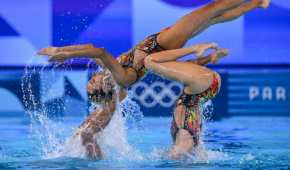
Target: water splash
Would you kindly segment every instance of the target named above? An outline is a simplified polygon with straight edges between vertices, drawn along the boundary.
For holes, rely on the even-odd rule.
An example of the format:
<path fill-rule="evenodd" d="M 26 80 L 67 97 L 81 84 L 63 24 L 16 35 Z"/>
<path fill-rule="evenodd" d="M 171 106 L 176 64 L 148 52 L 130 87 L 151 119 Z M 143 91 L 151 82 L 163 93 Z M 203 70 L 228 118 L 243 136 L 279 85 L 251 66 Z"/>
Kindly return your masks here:
<path fill-rule="evenodd" d="M 205 103 L 199 105 L 199 108 L 202 114 L 203 127 L 200 136 L 200 142 L 199 146 L 195 148 L 189 153 L 181 157 L 178 161 L 183 162 L 196 164 L 194 163 L 209 163 L 217 161 L 225 161 L 231 159 L 231 157 L 226 153 L 221 150 L 209 150 L 204 142 L 204 136 L 207 131 L 207 125 L 208 123 L 211 119 L 214 107 L 213 108 L 213 104 L 211 100 L 210 100 Z M 171 159 L 168 155 L 170 146 L 166 146 L 162 148 L 153 148 L 153 150 L 146 156 L 146 160 L 165 161 L 171 160 Z M 177 160 L 172 160 L 175 161 Z"/>
<path fill-rule="evenodd" d="M 195 163 L 209 163 L 212 161 L 222 161 L 229 160 L 230 158 L 228 154 L 222 151 L 214 151 L 207 148 L 205 143 L 204 142 L 205 135 L 208 129 L 207 128 L 208 123 L 211 119 L 214 111 L 214 106 L 212 100 L 210 100 L 206 102 L 199 105 L 199 108 L 202 114 L 202 131 L 200 135 L 200 142 L 199 146 L 193 149 L 192 153 L 187 155 L 189 161 L 193 161 Z"/>
<path fill-rule="evenodd" d="M 141 153 L 136 149 L 128 143 L 127 130 L 127 129 L 125 125 L 125 120 L 120 111 L 118 110 L 113 117 L 110 123 L 103 131 L 99 136 L 100 140 L 100 144 L 101 148 L 105 154 L 106 155 L 106 159 L 113 160 L 140 160 L 144 159 Z"/>
<path fill-rule="evenodd" d="M 192 163 L 208 163 L 216 161 L 225 161 L 231 159 L 229 155 L 221 150 L 217 151 L 208 149 L 205 144 L 203 139 L 204 139 L 205 132 L 207 132 L 207 124 L 211 119 L 214 107 L 213 108 L 213 104 L 211 100 L 207 102 L 199 105 L 199 108 L 201 112 L 203 125 L 202 131 L 200 135 L 200 142 L 199 146 L 193 149 L 190 153 L 183 155 L 180 159 L 181 162 Z M 168 148 L 154 148 L 150 155 L 151 160 L 152 159 L 161 160 L 168 160 L 172 159 L 168 156 L 169 151 Z"/>
<path fill-rule="evenodd" d="M 125 118 L 127 127 L 141 129 L 143 125 L 142 122 L 142 121 L 144 117 L 143 112 L 142 112 L 140 107 L 138 103 L 134 101 L 132 95 L 131 97 L 131 93 L 129 90 L 128 95 L 122 102 L 121 101 L 119 106 L 120 112 Z"/>
<path fill-rule="evenodd" d="M 81 143 L 80 136 L 72 137 L 73 133 L 76 129 L 67 129 L 66 124 L 60 119 L 53 119 L 49 117 L 49 112 L 56 110 L 65 110 L 65 102 L 61 101 L 52 107 L 47 106 L 44 102 L 39 100 L 33 88 L 33 76 L 37 73 L 43 75 L 40 81 L 45 81 L 42 86 L 42 93 L 46 92 L 45 96 L 52 96 L 56 93 L 51 89 L 51 79 L 47 77 L 47 72 L 50 71 L 50 77 L 56 78 L 63 75 L 55 70 L 60 65 L 55 65 L 51 68 L 47 70 L 47 65 L 45 65 L 39 70 L 31 66 L 27 66 L 22 81 L 22 90 L 24 94 L 23 99 L 24 99 L 26 108 L 28 108 L 28 113 L 31 118 L 31 132 L 33 137 L 37 142 L 41 150 L 42 158 L 47 159 L 62 157 L 70 157 L 85 158 L 85 149 Z M 154 160 L 167 159 L 168 148 L 156 148 L 149 154 L 142 153 L 128 142 L 127 129 L 128 126 L 138 127 L 142 126 L 143 115 L 138 104 L 129 97 L 128 97 L 118 104 L 117 109 L 109 124 L 102 132 L 98 134 L 98 142 L 106 158 L 104 159 L 121 161 L 124 160 L 133 160 L 137 161 L 146 160 Z M 207 162 L 212 160 L 227 159 L 227 155 L 221 152 L 207 150 L 203 142 L 200 147 L 195 149 L 193 153 L 187 155 L 187 160 L 194 162 Z M 206 104 L 199 106 L 203 113 L 203 120 L 208 120 L 211 115 L 213 110 L 213 106 L 211 102 L 207 102 Z M 95 105 L 92 108 L 93 110 L 98 109 L 99 106 Z M 70 67 L 63 69 L 66 70 L 71 71 Z M 91 67 L 90 62 L 87 67 Z M 45 94 L 40 94 L 41 96 Z"/>
<path fill-rule="evenodd" d="M 255 156 L 250 153 L 243 155 L 241 159 L 239 161 L 240 164 L 244 164 L 243 163 L 255 160 Z"/>
<path fill-rule="evenodd" d="M 207 163 L 207 164 L 214 161 L 224 161 L 229 160 L 231 159 L 229 155 L 228 154 L 221 151 L 215 151 L 207 149 L 206 149 L 205 145 L 201 143 L 198 147 L 194 148 L 191 152 L 184 155 L 180 157 L 180 158 L 178 161 L 189 163 Z M 147 159 L 150 160 L 160 161 L 161 160 L 171 160 L 170 156 L 169 158 L 168 155 L 169 151 L 168 148 L 154 148 L 150 154 L 148 155 Z"/>
<path fill-rule="evenodd" d="M 64 141 L 66 134 L 64 133 L 65 131 L 65 125 L 60 122 L 54 121 L 50 119 L 44 115 L 38 114 L 38 121 L 37 123 L 35 122 L 31 124 L 31 137 L 36 141 L 40 148 L 42 158 L 47 159 L 45 158 L 50 158 L 51 154 L 56 153 L 61 151 L 65 140 Z"/>
<path fill-rule="evenodd" d="M 31 137 L 35 140 L 41 151 L 42 159 L 48 159 L 60 157 L 72 157 L 85 158 L 85 148 L 81 145 L 81 140 L 79 136 L 73 136 L 73 129 L 67 129 L 65 124 L 60 118 L 51 118 L 49 113 L 51 113 L 66 109 L 63 99 L 61 99 L 52 106 L 48 106 L 37 94 L 34 90 L 33 84 L 35 74 L 41 74 L 41 81 L 43 82 L 40 96 L 48 96 L 48 98 L 53 98 L 55 94 L 55 90 L 51 90 L 51 83 L 56 81 L 57 77 L 63 76 L 58 72 L 54 70 L 60 65 L 54 65 L 52 68 L 45 65 L 38 69 L 29 65 L 25 69 L 25 73 L 22 79 L 22 83 L 21 83 L 23 94 L 23 98 L 27 112 L 31 119 Z M 102 132 L 98 134 L 98 141 L 106 159 L 113 160 L 139 160 L 143 159 L 142 155 L 132 146 L 128 143 L 127 136 L 126 119 L 132 121 L 133 114 L 136 114 L 141 112 L 139 107 L 136 107 L 136 104 L 128 99 L 126 99 L 118 106 L 116 111 L 109 124 Z M 138 121 L 142 118 L 143 114 L 139 114 Z M 87 67 L 91 67 L 90 62 Z M 48 77 L 48 71 L 51 72 Z M 96 106 L 91 108 L 97 109 Z M 55 80 L 52 81 L 51 76 Z M 133 106 L 130 109 L 129 106 Z"/>
<path fill-rule="evenodd" d="M 101 132 L 97 135 L 98 143 L 100 146 L 103 154 L 106 160 L 113 160 L 117 161 L 130 160 L 142 160 L 143 158 L 142 154 L 136 149 L 128 143 L 127 130 L 125 123 L 126 121 L 119 109 L 117 109 L 114 114 L 110 122 L 106 128 Z M 54 151 L 46 155 L 46 158 L 68 157 L 85 158 L 85 149 L 82 144 L 81 140 L 80 135 L 75 135 L 77 136 L 69 137 L 67 140 L 61 147 L 61 149 Z M 76 131 L 80 131 L 80 129 L 76 129 Z"/>
<path fill-rule="evenodd" d="M 203 121 L 209 121 L 212 117 L 214 110 L 214 106 L 212 100 L 211 100 L 207 101 L 207 102 L 200 105 L 200 109 L 202 114 L 202 117 Z"/>
<path fill-rule="evenodd" d="M 31 123 L 30 128 L 31 134 L 31 138 L 37 141 L 37 145 L 41 148 L 42 155 L 45 155 L 53 150 L 57 149 L 60 142 L 60 137 L 62 133 L 62 129 L 59 123 L 48 118 L 50 110 L 55 108 L 50 108 L 46 106 L 42 101 L 41 103 L 41 96 L 44 94 L 38 94 L 38 91 L 35 91 L 36 85 L 39 81 L 38 77 L 45 72 L 45 70 L 49 65 L 43 65 L 42 67 L 38 68 L 28 64 L 25 68 L 23 76 L 21 82 L 21 87 L 23 94 L 23 99 L 26 110 L 27 115 L 30 116 Z M 47 92 L 48 87 L 44 86 L 45 90 L 39 90 L 40 92 L 44 91 Z M 57 105 L 57 107 L 61 107 L 61 105 Z M 54 74 L 54 69 L 52 69 L 52 70 Z M 34 61 L 32 59 L 30 62 Z M 53 68 L 58 67 L 54 66 Z"/>
<path fill-rule="evenodd" d="M 203 143 L 201 145 L 197 147 L 193 150 L 192 154 L 187 155 L 189 159 L 195 163 L 210 163 L 212 161 L 222 161 L 229 160 L 230 158 L 228 154 L 221 151 L 215 151 L 207 149 Z"/>

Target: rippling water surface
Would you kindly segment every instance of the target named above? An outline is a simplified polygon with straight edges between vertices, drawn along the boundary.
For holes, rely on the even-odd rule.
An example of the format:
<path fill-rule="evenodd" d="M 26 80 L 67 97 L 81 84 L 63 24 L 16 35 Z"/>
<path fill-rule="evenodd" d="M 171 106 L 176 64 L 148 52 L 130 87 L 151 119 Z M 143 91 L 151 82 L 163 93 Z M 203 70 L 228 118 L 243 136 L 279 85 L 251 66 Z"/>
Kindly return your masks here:
<path fill-rule="evenodd" d="M 144 118 L 140 124 L 132 126 L 127 124 L 124 132 L 118 133 L 118 127 L 113 125 L 107 130 L 106 134 L 100 135 L 103 139 L 103 147 L 105 151 L 106 159 L 101 161 L 89 161 L 71 153 L 77 153 L 80 149 L 75 147 L 65 148 L 71 152 L 61 152 L 63 145 L 65 145 L 74 128 L 83 120 L 83 117 L 66 118 L 55 124 L 55 129 L 60 129 L 61 133 L 52 135 L 46 135 L 47 137 L 58 138 L 59 141 L 55 142 L 41 144 L 41 139 L 35 137 L 36 134 L 32 128 L 31 123 L 28 117 L 0 117 L 0 169 L 112 169 L 116 168 L 129 169 L 156 169 L 161 168 L 172 169 L 176 168 L 180 169 L 184 168 L 199 169 L 290 169 L 290 118 L 252 117 L 237 117 L 225 119 L 221 121 L 207 123 L 204 137 L 204 144 L 207 150 L 201 150 L 198 155 L 188 158 L 184 160 L 176 161 L 166 159 L 166 152 L 171 143 L 171 139 L 169 131 L 170 122 L 170 118 Z M 112 138 L 114 142 L 106 141 Z M 116 118 L 115 125 L 120 118 Z M 53 152 L 54 148 L 59 150 Z M 51 147 L 48 149 L 43 147 Z"/>

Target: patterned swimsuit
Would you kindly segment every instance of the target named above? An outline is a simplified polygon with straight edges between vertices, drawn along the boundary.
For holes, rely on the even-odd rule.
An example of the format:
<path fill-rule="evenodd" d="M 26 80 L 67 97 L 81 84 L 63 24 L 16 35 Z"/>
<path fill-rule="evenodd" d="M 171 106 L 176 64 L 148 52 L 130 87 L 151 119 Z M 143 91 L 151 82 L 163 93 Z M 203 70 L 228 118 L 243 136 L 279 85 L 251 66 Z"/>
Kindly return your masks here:
<path fill-rule="evenodd" d="M 203 104 L 217 95 L 219 88 L 219 80 L 217 74 L 213 74 L 213 79 L 212 83 L 208 89 L 203 92 L 199 94 L 192 95 L 190 94 L 186 94 L 183 92 L 179 98 L 176 105 L 179 106 L 181 105 L 185 107 L 185 118 L 183 127 L 180 128 L 187 130 L 192 136 L 195 144 L 196 146 L 199 142 L 199 135 L 201 131 L 202 127 L 201 114 L 200 108 L 199 106 Z M 179 129 L 180 129 L 177 125 L 175 121 L 174 115 L 173 114 L 173 119 L 171 129 L 172 136 L 174 141 L 176 140 L 176 136 Z"/>
<path fill-rule="evenodd" d="M 134 64 L 134 55 L 136 50 L 140 50 L 146 53 L 146 56 L 150 55 L 150 54 L 166 50 L 157 42 L 157 38 L 160 33 L 156 33 L 158 34 L 154 34 L 146 38 L 132 49 L 126 53 L 123 54 L 117 58 L 118 62 L 125 68 L 130 68 L 135 71 L 137 75 L 136 82 L 142 77 L 146 74 L 147 70 L 144 65 L 144 63 L 142 63 L 140 67 L 137 68 Z M 94 100 L 94 101 L 98 102 L 100 99 L 105 98 L 109 100 L 112 98 L 112 94 L 111 93 L 107 94 L 102 91 L 96 91 L 91 94 L 89 94 L 90 99 Z"/>
<path fill-rule="evenodd" d="M 192 136 L 196 144 L 198 144 L 199 136 L 201 129 L 202 124 L 201 122 L 199 105 L 202 104 L 215 97 L 218 91 L 219 85 L 218 77 L 214 73 L 212 85 L 205 91 L 199 94 L 195 95 L 191 95 L 183 93 L 180 97 L 177 102 L 177 106 L 182 105 L 186 107 L 184 125 L 183 129 L 187 130 Z M 136 71 L 137 77 L 136 81 L 145 75 L 147 71 L 143 63 L 141 67 L 136 68 L 134 65 L 134 54 L 136 50 L 140 50 L 144 52 L 148 55 L 166 50 L 157 42 L 157 36 L 161 33 L 157 33 L 150 36 L 138 44 L 132 49 L 126 53 L 125 53 L 118 58 L 118 62 L 125 68 L 130 68 Z M 179 129 L 175 121 L 174 116 L 173 118 L 171 130 L 174 140 Z"/>
<path fill-rule="evenodd" d="M 161 33 L 156 33 L 158 34 L 154 34 L 148 37 L 144 40 L 135 46 L 136 47 L 132 49 L 128 52 L 123 54 L 118 58 L 118 62 L 125 68 L 129 68 L 134 69 L 137 75 L 137 80 L 145 75 L 147 71 L 143 63 L 141 67 L 137 68 L 134 65 L 134 54 L 136 50 L 140 50 L 146 53 L 147 55 L 147 56 L 153 53 L 154 53 L 166 50 L 157 42 L 157 36 Z"/>

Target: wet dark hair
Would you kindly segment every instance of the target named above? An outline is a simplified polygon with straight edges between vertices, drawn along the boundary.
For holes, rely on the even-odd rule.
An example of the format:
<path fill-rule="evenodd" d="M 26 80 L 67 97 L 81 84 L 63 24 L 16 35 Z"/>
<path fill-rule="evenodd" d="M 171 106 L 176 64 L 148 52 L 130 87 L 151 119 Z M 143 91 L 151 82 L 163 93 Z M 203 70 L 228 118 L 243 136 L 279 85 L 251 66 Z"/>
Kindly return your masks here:
<path fill-rule="evenodd" d="M 92 93 L 89 93 L 88 96 L 91 101 L 98 103 L 108 102 L 113 100 L 113 97 L 115 93 L 115 89 L 113 87 L 112 90 L 111 88 L 109 92 L 107 92 L 107 93 L 102 90 L 96 90 Z"/>
<path fill-rule="evenodd" d="M 101 103 L 113 101 L 116 93 L 116 84 L 114 80 L 112 75 L 111 74 L 108 70 L 104 70 L 103 72 L 96 73 L 96 75 L 101 75 L 103 77 L 103 81 L 106 77 L 106 81 L 104 81 L 103 82 L 108 90 L 104 91 L 103 89 L 95 90 L 91 93 L 88 93 L 88 96 L 91 101 L 97 103 Z"/>

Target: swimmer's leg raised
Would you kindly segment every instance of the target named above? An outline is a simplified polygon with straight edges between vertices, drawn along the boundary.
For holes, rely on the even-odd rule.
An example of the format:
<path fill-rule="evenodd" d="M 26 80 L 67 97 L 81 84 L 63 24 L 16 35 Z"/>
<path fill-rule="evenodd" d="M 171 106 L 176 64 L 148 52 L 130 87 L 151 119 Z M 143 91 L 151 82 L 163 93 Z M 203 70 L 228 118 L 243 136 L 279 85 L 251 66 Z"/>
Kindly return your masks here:
<path fill-rule="evenodd" d="M 242 5 L 238 7 L 228 11 L 219 16 L 215 17 L 211 22 L 212 25 L 215 24 L 230 21 L 238 18 L 248 12 L 254 9 L 259 8 L 267 8 L 267 6 L 269 2 L 269 0 L 252 0 L 249 2 L 245 3 Z"/>
<path fill-rule="evenodd" d="M 225 11 L 237 6 L 244 2 L 244 0 L 221 0 L 219 1 L 213 2 L 190 13 L 186 15 L 179 20 L 172 26 L 168 29 L 161 32 L 158 36 L 158 41 L 160 45 L 166 49 L 172 49 L 181 48 L 187 41 L 189 39 L 199 31 L 203 27 L 209 23 L 211 19 L 224 13 Z"/>
<path fill-rule="evenodd" d="M 227 11 L 220 15 L 214 18 L 212 18 L 208 24 L 200 28 L 200 30 L 196 33 L 198 34 L 206 29 L 211 26 L 217 24 L 231 21 L 236 19 L 253 10 L 257 8 L 267 8 L 267 6 L 269 2 L 269 0 L 252 0 L 250 1 L 245 3 L 237 7 Z"/>
<path fill-rule="evenodd" d="M 169 50 L 156 53 L 149 55 L 145 60 L 145 67 L 150 70 L 158 74 L 166 77 L 173 80 L 183 83 L 185 86 L 185 91 L 191 94 L 198 94 L 208 89 L 212 82 L 213 74 L 216 74 L 211 70 L 191 62 L 181 62 L 176 60 L 181 57 L 192 52 L 192 48 L 180 48 L 182 49 Z M 221 49 L 211 55 L 215 55 L 226 56 L 229 52 L 225 49 Z"/>

